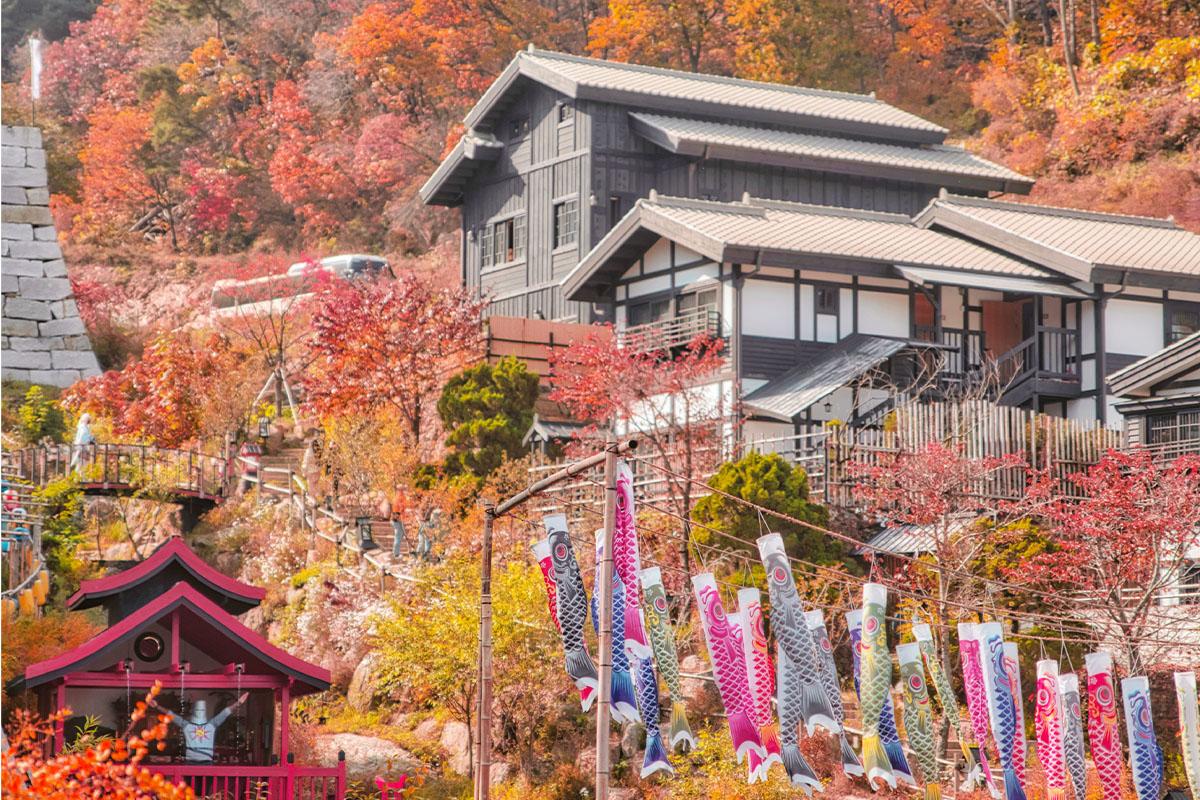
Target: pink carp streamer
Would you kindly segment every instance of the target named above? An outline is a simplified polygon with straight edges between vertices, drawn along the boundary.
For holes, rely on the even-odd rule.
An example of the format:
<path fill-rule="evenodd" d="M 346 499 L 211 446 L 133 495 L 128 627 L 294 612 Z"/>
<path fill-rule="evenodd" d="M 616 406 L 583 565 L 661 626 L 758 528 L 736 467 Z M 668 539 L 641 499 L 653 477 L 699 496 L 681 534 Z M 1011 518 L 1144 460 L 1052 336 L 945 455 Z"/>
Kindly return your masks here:
<path fill-rule="evenodd" d="M 1046 800 L 1065 800 L 1067 793 L 1067 778 L 1065 765 L 1063 741 L 1063 713 L 1058 690 L 1058 662 L 1046 659 L 1037 662 L 1037 677 L 1035 723 L 1037 742 L 1037 754 L 1045 775 L 1047 793 Z"/>
<path fill-rule="evenodd" d="M 740 589 L 738 593 L 739 610 L 737 614 L 750 689 L 752 697 L 751 718 L 759 732 L 761 741 L 767 753 L 765 759 L 760 759 L 752 752 L 749 759 L 750 767 L 749 782 L 766 781 L 771 764 L 782 764 L 778 725 L 771 704 L 775 691 L 774 668 L 770 658 L 767 638 L 764 627 L 760 591 L 753 587 Z"/>
<path fill-rule="evenodd" d="M 1085 660 L 1088 677 L 1087 683 L 1088 699 L 1088 736 L 1092 759 L 1100 779 L 1103 800 L 1122 800 L 1122 789 L 1123 757 L 1111 654 L 1101 651 L 1085 655 Z"/>
<path fill-rule="evenodd" d="M 742 644 L 732 635 L 730 621 L 723 606 L 713 573 L 704 573 L 691 578 L 705 640 L 711 659 L 718 692 L 725 710 L 737 761 L 741 763 L 748 753 L 755 752 L 760 759 L 766 759 L 767 752 L 761 741 L 760 735 L 750 716 L 752 703 Z"/>
<path fill-rule="evenodd" d="M 987 759 L 987 743 L 990 738 L 990 727 L 987 695 L 980 655 L 981 646 L 978 639 L 977 626 L 972 623 L 960 623 L 958 627 L 959 639 L 960 664 L 962 671 L 969 717 L 973 733 L 978 746 L 979 763 L 990 795 L 994 798 L 999 798 L 999 791 L 992 776 Z"/>
<path fill-rule="evenodd" d="M 640 578 L 641 566 L 636 527 L 632 471 L 626 461 L 620 459 L 617 464 L 616 485 L 616 515 L 612 544 L 614 569 L 624 586 L 626 606 L 631 609 L 641 609 L 641 593 Z M 652 649 L 640 616 L 635 613 L 626 614 L 623 629 L 624 647 L 631 658 L 640 660 L 652 657 Z"/>

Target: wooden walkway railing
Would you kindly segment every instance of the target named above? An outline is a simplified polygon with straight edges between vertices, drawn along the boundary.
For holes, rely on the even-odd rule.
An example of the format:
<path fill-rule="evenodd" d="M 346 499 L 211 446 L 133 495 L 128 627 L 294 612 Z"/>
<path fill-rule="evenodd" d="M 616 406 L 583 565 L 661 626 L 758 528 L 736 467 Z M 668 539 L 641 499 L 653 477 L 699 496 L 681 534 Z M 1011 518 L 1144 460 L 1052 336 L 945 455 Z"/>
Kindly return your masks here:
<path fill-rule="evenodd" d="M 163 448 L 149 445 L 111 444 L 67 445 L 32 446 L 12 453 L 12 463 L 21 476 L 34 485 L 41 486 L 75 474 L 85 490 L 111 491 L 116 493 L 141 489 L 154 493 L 217 500 L 224 496 L 229 488 L 230 468 L 224 457 L 191 450 Z"/>
<path fill-rule="evenodd" d="M 1098 462 L 1107 450 L 1121 448 L 1122 434 L 1096 423 L 1064 419 L 980 400 L 972 401 L 903 404 L 888 413 L 880 426 L 856 428 L 844 425 L 817 425 L 808 431 L 792 435 L 723 443 L 718 452 L 698 453 L 694 463 L 705 464 L 739 458 L 747 452 L 775 453 L 807 471 L 812 498 L 831 506 L 853 508 L 856 504 L 853 491 L 859 475 L 871 466 L 886 464 L 899 453 L 917 451 L 935 442 L 960 447 L 967 457 L 978 459 L 1016 454 L 1026 465 L 997 470 L 973 490 L 983 505 L 998 500 L 1017 500 L 1024 494 L 1032 470 L 1048 469 L 1063 493 L 1078 493 L 1070 477 Z M 584 506 L 598 506 L 602 498 L 597 476 L 584 474 L 580 479 L 556 487 L 546 495 L 546 506 L 582 515 Z M 650 502 L 662 502 L 668 495 L 668 481 L 651 464 L 663 457 L 645 451 L 630 459 L 639 493 Z M 552 464 L 533 467 L 534 478 L 559 467 Z M 683 457 L 669 456 L 667 467 L 678 471 Z M 697 470 L 694 479 L 704 481 L 713 473 Z M 694 485 L 693 498 L 706 494 L 702 486 Z"/>

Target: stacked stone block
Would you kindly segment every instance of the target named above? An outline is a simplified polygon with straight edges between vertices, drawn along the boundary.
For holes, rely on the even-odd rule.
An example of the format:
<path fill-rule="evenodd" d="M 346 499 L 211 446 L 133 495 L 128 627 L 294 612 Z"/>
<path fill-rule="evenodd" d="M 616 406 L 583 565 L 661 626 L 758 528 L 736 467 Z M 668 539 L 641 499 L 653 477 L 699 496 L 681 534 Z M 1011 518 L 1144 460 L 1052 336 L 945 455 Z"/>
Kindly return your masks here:
<path fill-rule="evenodd" d="M 1 126 L 0 131 L 0 193 L 3 197 L 0 212 L 0 273 L 3 301 L 1 364 L 3 378 L 66 387 L 82 378 L 101 372 L 74 298 L 50 212 L 46 165 L 40 129 L 29 127 Z"/>

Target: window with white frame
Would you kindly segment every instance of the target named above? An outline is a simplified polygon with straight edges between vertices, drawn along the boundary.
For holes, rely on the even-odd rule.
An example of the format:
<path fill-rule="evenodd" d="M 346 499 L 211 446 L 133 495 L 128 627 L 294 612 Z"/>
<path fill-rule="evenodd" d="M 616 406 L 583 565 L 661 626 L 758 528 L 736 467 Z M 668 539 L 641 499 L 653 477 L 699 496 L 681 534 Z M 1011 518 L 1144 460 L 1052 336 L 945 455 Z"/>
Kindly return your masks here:
<path fill-rule="evenodd" d="M 554 219 L 553 224 L 553 245 L 555 249 L 577 243 L 578 238 L 579 216 L 577 198 L 556 203 L 553 208 Z"/>
<path fill-rule="evenodd" d="M 514 217 L 486 224 L 482 231 L 480 245 L 482 269 L 522 261 L 526 256 L 527 224 L 526 214 L 522 213 Z"/>

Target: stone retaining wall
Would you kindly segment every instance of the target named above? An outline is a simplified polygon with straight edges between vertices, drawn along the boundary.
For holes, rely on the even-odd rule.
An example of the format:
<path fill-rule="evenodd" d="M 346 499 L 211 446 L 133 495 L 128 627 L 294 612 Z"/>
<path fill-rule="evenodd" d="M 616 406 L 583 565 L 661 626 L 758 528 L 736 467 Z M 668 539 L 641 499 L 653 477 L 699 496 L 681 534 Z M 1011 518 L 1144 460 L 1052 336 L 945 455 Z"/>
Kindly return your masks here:
<path fill-rule="evenodd" d="M 50 211 L 45 157 L 39 128 L 3 126 L 0 130 L 0 192 L 3 198 L 0 213 L 0 274 L 3 299 L 2 342 L 0 362 L 3 378 L 65 387 L 82 378 L 101 372 L 74 299 Z"/>

